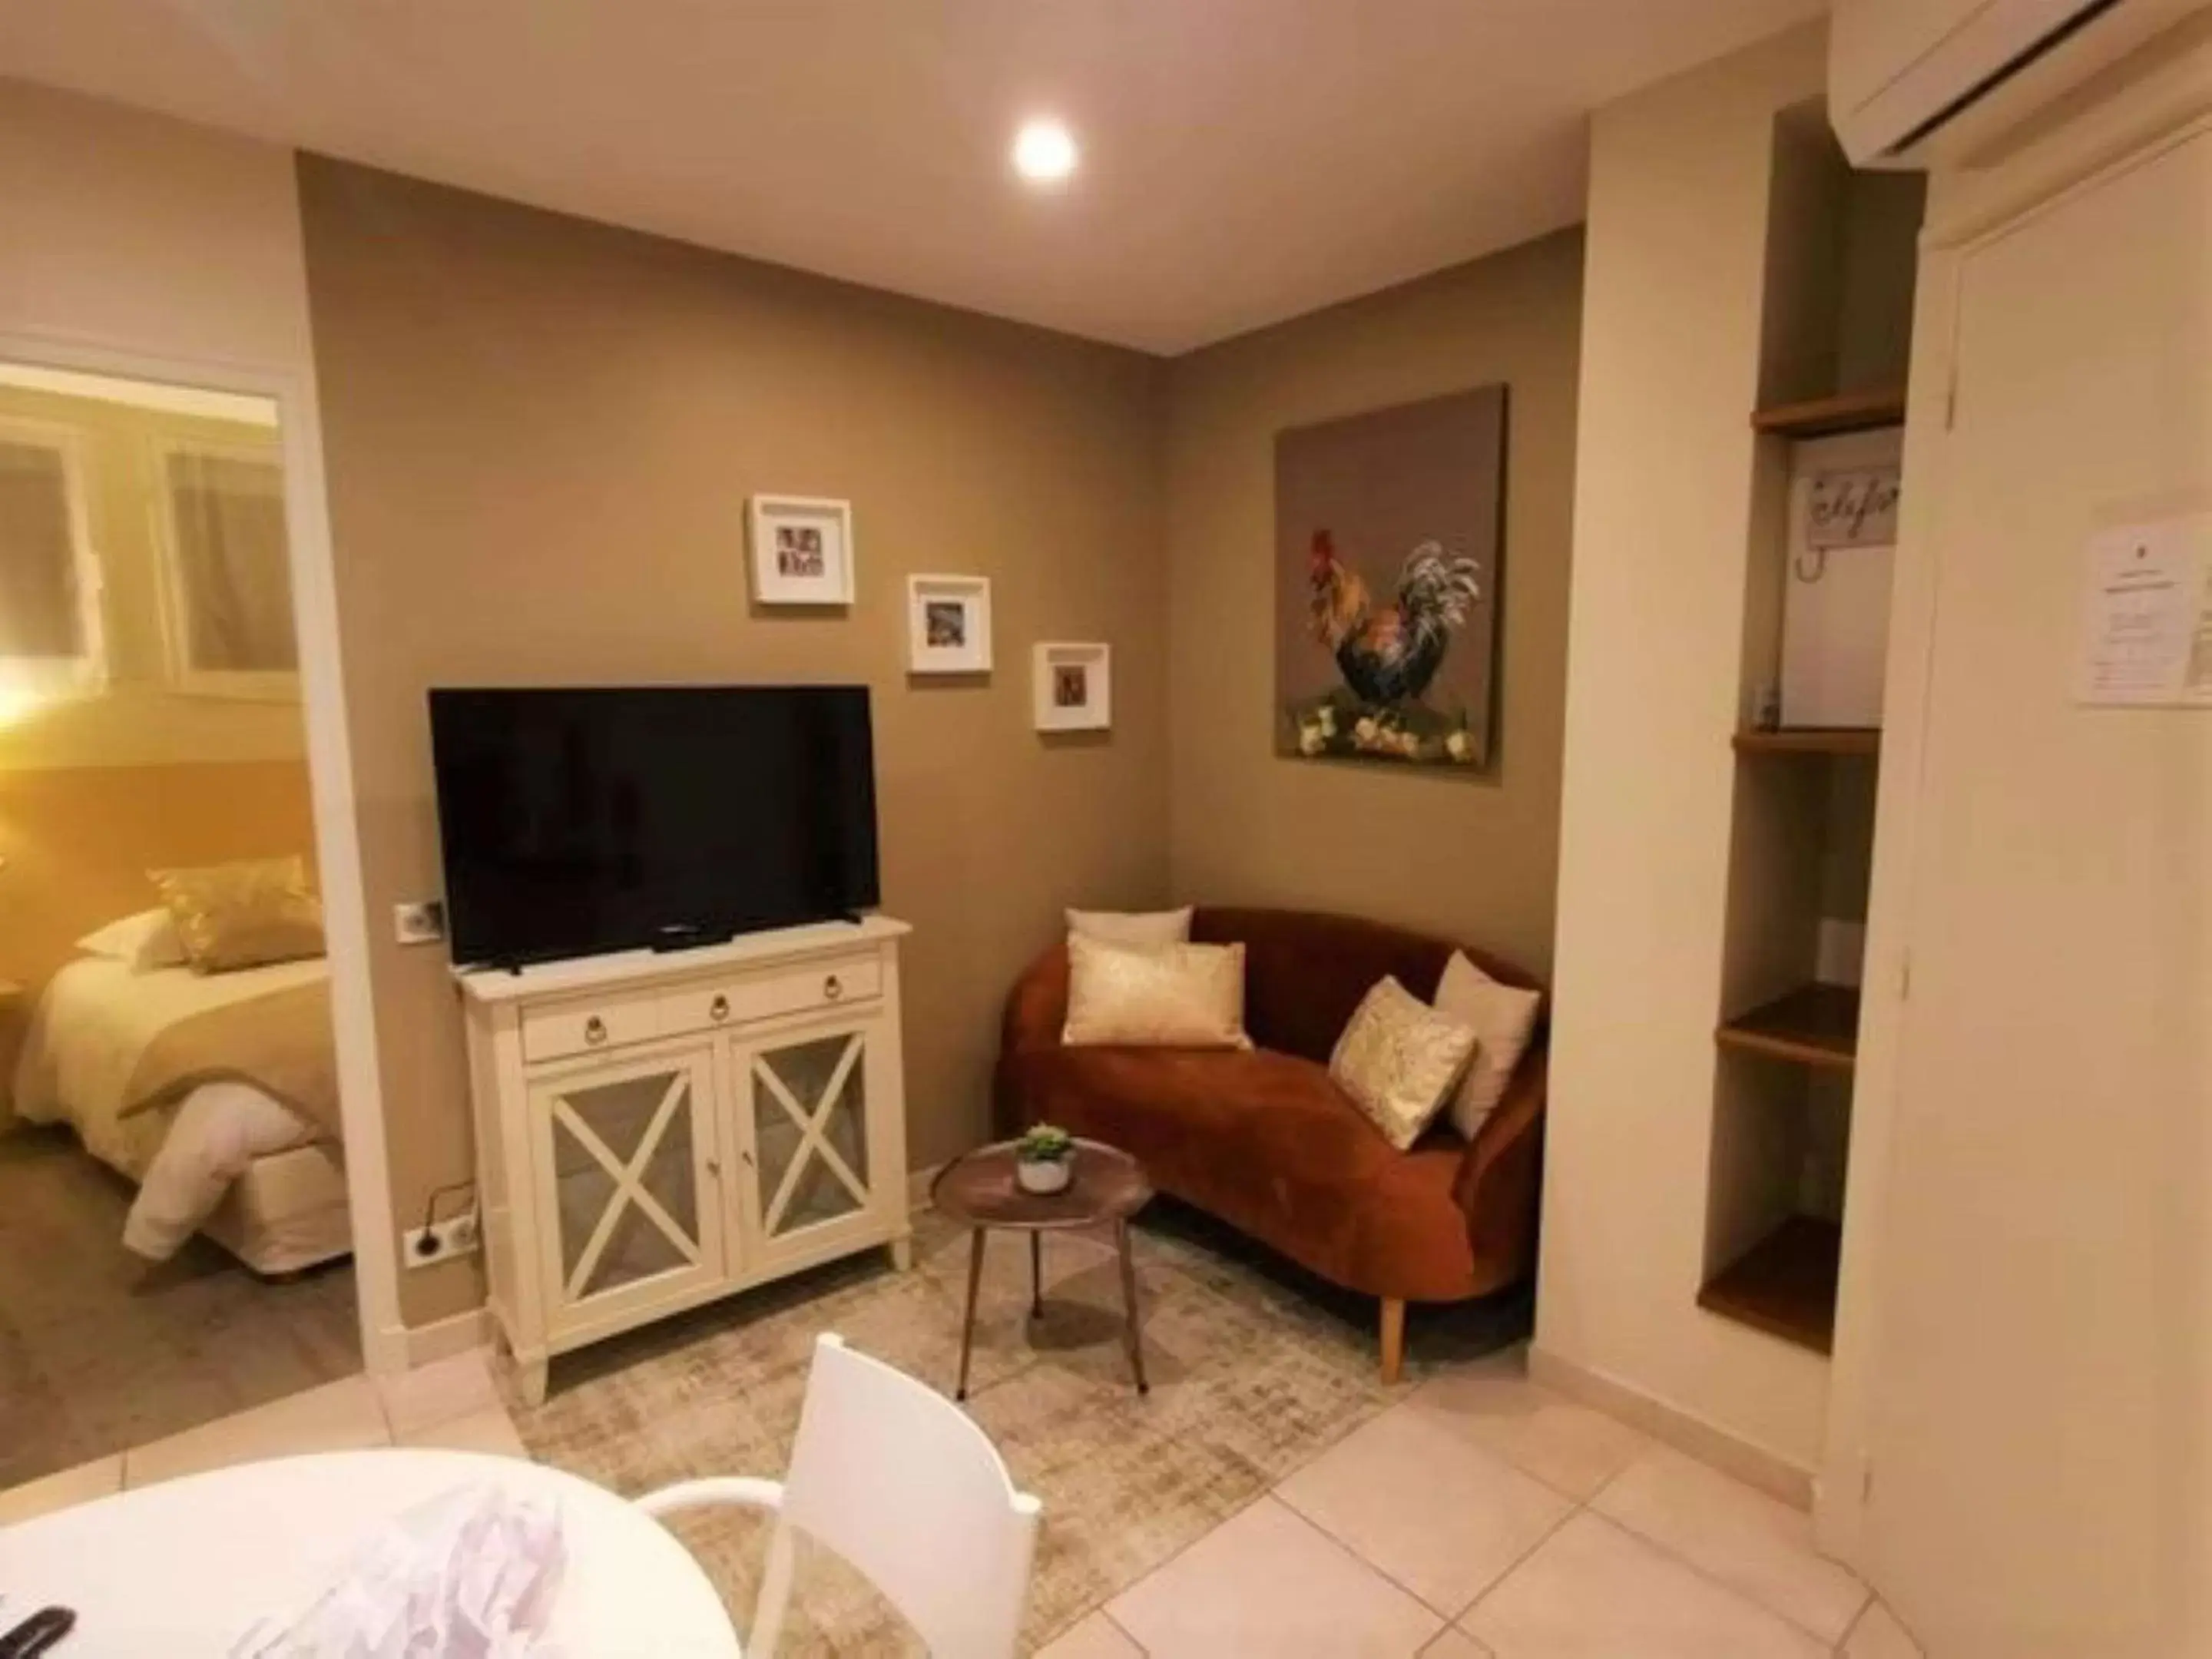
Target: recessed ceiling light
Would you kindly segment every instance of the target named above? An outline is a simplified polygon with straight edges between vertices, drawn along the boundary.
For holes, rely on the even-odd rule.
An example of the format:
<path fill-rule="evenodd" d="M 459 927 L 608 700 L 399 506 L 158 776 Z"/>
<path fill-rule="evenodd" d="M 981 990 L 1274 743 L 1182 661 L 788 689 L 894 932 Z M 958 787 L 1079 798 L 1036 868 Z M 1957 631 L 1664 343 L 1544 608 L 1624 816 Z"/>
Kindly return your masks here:
<path fill-rule="evenodd" d="M 1076 168 L 1079 155 L 1073 138 L 1064 125 L 1054 119 L 1036 119 L 1025 124 L 1016 135 L 1012 154 L 1015 168 L 1025 179 L 1036 184 L 1054 184 L 1066 180 Z"/>

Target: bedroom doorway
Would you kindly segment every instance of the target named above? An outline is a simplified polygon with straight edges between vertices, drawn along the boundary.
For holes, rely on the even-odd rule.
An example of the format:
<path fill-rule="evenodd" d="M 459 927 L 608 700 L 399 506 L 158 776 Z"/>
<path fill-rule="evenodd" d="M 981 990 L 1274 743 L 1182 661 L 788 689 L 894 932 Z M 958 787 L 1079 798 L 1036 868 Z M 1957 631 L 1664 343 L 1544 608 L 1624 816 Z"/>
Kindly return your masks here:
<path fill-rule="evenodd" d="M 292 591 L 286 440 L 275 398 L 0 360 L 0 1491 L 361 1371 L 363 1352 L 301 659 Z"/>

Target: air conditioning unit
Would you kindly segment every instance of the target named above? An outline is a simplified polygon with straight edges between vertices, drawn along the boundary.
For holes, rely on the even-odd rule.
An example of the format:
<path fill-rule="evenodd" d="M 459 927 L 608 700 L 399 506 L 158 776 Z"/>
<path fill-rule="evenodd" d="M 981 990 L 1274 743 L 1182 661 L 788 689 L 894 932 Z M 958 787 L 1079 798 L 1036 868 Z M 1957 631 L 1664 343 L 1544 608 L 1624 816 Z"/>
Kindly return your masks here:
<path fill-rule="evenodd" d="M 1832 19 L 1829 91 L 1830 118 L 1850 160 L 1860 167 L 1925 167 L 1959 158 L 2130 53 L 2192 13 L 2203 9 L 2207 0 L 1836 0 Z"/>

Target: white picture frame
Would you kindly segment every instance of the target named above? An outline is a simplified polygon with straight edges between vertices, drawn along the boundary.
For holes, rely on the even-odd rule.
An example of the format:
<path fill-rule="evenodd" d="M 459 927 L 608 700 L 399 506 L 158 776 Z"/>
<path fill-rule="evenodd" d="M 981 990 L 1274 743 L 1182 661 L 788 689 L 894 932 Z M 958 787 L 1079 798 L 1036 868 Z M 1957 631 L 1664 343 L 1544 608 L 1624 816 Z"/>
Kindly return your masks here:
<path fill-rule="evenodd" d="M 747 517 L 754 599 L 762 606 L 849 606 L 854 599 L 856 560 L 851 503 L 842 500 L 762 494 L 750 498 Z"/>
<path fill-rule="evenodd" d="M 1111 651 L 1105 643 L 1043 642 L 1034 646 L 1032 667 L 1034 726 L 1040 732 L 1062 732 L 1110 729 L 1111 723 Z"/>
<path fill-rule="evenodd" d="M 945 574 L 911 574 L 908 579 L 908 672 L 916 675 L 957 675 L 988 673 L 993 666 L 991 588 L 988 578 Z"/>

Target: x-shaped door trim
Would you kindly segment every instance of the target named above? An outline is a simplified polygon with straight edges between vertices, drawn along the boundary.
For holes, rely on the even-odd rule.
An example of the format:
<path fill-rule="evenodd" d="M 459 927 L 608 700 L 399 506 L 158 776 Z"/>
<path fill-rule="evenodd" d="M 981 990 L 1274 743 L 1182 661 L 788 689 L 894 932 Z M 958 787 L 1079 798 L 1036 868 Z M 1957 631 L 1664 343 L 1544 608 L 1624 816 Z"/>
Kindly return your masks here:
<path fill-rule="evenodd" d="M 864 1210 L 871 1201 L 868 1189 L 826 1138 L 830 1123 L 853 1072 L 864 1050 L 866 1034 L 855 1033 L 848 1037 L 847 1045 L 821 1095 L 811 1109 L 802 1106 L 763 1054 L 753 1056 L 752 1072 L 801 1132 L 801 1139 L 787 1165 L 762 1224 L 763 1232 L 773 1236 L 780 1225 L 811 1152 L 817 1152 Z"/>
<path fill-rule="evenodd" d="M 702 1249 L 644 1186 L 642 1177 L 668 1127 L 690 1092 L 692 1079 L 690 1071 L 678 1073 L 672 1079 L 628 1164 L 620 1159 L 562 1096 L 554 1096 L 551 1114 L 617 1184 L 566 1285 L 565 1298 L 570 1304 L 578 1301 L 610 1243 L 623 1211 L 633 1203 L 674 1244 L 691 1266 L 702 1261 Z"/>

